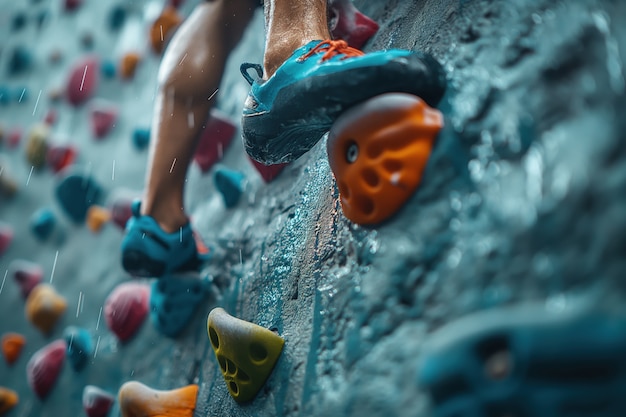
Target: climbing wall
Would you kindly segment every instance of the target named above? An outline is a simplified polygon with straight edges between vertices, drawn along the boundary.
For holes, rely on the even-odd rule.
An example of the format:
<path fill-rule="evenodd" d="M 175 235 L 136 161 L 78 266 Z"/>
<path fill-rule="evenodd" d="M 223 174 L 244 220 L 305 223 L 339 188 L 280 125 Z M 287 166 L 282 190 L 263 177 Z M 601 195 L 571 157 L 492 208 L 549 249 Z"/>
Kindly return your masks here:
<path fill-rule="evenodd" d="M 108 25 L 113 3 L 86 3 L 69 12 L 64 4 L 44 1 L 20 4 L 2 2 L 1 33 L 0 120 L 4 133 L 1 178 L 10 175 L 20 189 L 12 198 L 0 195 L 0 220 L 13 229 L 13 238 L 0 259 L 0 275 L 6 274 L 0 293 L 0 333 L 20 332 L 27 341 L 14 365 L 0 364 L 0 384 L 18 392 L 21 401 L 9 415 L 82 415 L 81 398 L 85 385 L 95 385 L 115 394 L 123 383 L 135 379 L 158 389 L 174 389 L 194 382 L 199 387 L 195 416 L 385 416 L 389 415 L 452 416 L 471 409 L 476 415 L 550 416 L 585 410 L 621 417 L 626 407 L 620 398 L 624 388 L 624 257 L 626 165 L 623 131 L 626 8 L 620 2 L 594 0 L 586 2 L 449 0 L 445 1 L 354 1 L 357 6 L 381 25 L 366 51 L 393 47 L 429 51 L 444 65 L 449 87 L 439 107 L 445 120 L 418 190 L 394 217 L 380 224 L 366 227 L 353 224 L 343 215 L 324 140 L 268 183 L 263 180 L 245 156 L 237 138 L 223 151 L 220 165 L 205 169 L 195 163 L 189 172 L 187 202 L 195 226 L 211 249 L 212 258 L 201 274 L 208 291 L 180 334 L 166 338 L 148 315 L 132 338 L 122 343 L 100 313 L 113 289 L 130 282 L 154 292 L 151 280 L 132 280 L 119 267 L 120 228 L 107 221 L 98 234 L 68 215 L 54 192 L 64 177 L 25 159 L 29 131 L 54 109 L 58 117 L 45 136 L 51 143 L 71 144 L 78 150 L 72 173 L 94 179 L 103 190 L 99 205 L 109 210 L 120 195 L 138 195 L 143 182 L 147 152 L 133 141 L 135 129 L 149 129 L 158 56 L 150 51 L 146 33 L 164 5 L 160 2 L 125 2 L 126 20 L 114 31 Z M 284 338 L 283 350 L 270 377 L 254 400 L 240 404 L 231 397 L 205 328 L 208 312 L 219 306 L 235 317 L 263 326 Z M 27 382 L 26 368 L 36 351 L 62 337 L 68 325 L 87 330 L 94 351 L 79 372 L 67 360 L 47 397 L 41 401 Z M 25 317 L 24 281 L 15 279 L 16 260 L 32 261 L 42 272 L 20 266 L 66 299 L 66 309 L 47 337 Z M 248 87 L 237 72 L 240 61 L 260 62 L 263 24 L 260 12 L 233 57 L 217 99 L 221 112 L 236 121 Z M 63 88 L 76 61 L 93 56 L 104 63 L 98 86 L 84 104 L 50 100 L 55 89 Z M 241 174 L 242 195 L 229 205 L 213 182 L 221 167 Z M 89 117 L 98 102 L 114 106 L 117 117 L 110 131 L 96 139 Z M 132 79 L 105 76 L 130 51 L 142 58 Z M 22 70 L 9 75 L 13 47 L 23 45 Z M 26 12 L 26 26 L 15 30 L 14 15 Z M 43 239 L 32 230 L 34 213 L 42 231 L 50 233 Z M 7 140 L 15 129 L 22 130 L 21 141 Z M 567 377 L 578 378 L 580 391 L 572 390 Z M 545 397 L 545 387 L 552 387 L 550 401 L 534 401 Z M 187 15 L 194 4 L 185 2 L 179 10 Z M 119 404 L 114 403 L 109 415 L 119 415 Z"/>

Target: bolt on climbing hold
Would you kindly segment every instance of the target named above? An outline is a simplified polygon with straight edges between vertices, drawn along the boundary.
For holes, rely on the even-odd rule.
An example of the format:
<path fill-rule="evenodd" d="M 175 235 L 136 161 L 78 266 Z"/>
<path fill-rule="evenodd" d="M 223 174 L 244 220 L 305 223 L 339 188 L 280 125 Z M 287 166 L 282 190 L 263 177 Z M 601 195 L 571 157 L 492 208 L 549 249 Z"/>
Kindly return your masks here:
<path fill-rule="evenodd" d="M 260 326 L 231 316 L 222 308 L 215 308 L 210 312 L 207 322 L 207 329 L 210 341 L 226 383 L 228 391 L 237 402 L 244 402 L 252 400 L 266 381 L 273 369 L 282 351 L 284 340 L 273 332 Z"/>

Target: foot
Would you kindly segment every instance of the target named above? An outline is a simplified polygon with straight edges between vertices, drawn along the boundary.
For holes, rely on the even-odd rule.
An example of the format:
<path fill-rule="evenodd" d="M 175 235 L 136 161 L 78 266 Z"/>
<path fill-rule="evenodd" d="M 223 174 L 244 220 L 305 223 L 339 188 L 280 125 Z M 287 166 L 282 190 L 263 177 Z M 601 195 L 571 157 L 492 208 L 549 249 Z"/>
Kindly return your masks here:
<path fill-rule="evenodd" d="M 137 200 L 132 207 L 132 215 L 126 226 L 126 234 L 122 243 L 122 264 L 125 270 L 134 276 L 147 277 L 160 277 L 168 273 L 196 270 L 200 267 L 204 254 L 199 252 L 200 247 L 189 222 L 173 233 L 166 233 L 159 225 L 153 217 L 140 214 L 140 204 Z"/>
<path fill-rule="evenodd" d="M 242 73 L 251 85 L 251 90 L 244 106 L 242 121 L 243 139 L 247 151 L 252 158 L 267 165 L 293 161 L 312 148 L 328 130 L 337 117 L 347 109 L 372 97 L 389 92 L 401 92 L 417 95 L 430 105 L 435 106 L 441 98 L 445 89 L 445 75 L 439 63 L 429 55 L 417 52 L 402 50 L 379 51 L 366 54 L 347 45 L 345 41 L 313 41 L 296 50 L 268 80 L 254 81 L 247 71 L 253 67 L 261 78 L 263 70 L 259 65 L 242 64 Z"/>

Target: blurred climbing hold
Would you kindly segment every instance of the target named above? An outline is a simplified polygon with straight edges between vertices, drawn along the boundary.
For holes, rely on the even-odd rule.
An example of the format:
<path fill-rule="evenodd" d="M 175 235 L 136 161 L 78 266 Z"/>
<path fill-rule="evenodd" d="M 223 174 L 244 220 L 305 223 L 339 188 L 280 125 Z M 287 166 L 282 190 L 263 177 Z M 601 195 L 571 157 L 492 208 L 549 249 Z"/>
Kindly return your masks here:
<path fill-rule="evenodd" d="M 52 233 L 55 227 L 56 223 L 56 217 L 51 209 L 47 208 L 41 208 L 33 213 L 31 217 L 30 223 L 30 227 L 32 232 L 37 239 L 41 241 L 45 241 Z"/>
<path fill-rule="evenodd" d="M 38 397 L 40 399 L 44 399 L 50 392 L 56 383 L 57 379 L 61 372 L 64 362 L 66 354 L 66 343 L 62 340 L 57 340 L 45 346 L 33 354 L 26 367 L 28 384 Z"/>
<path fill-rule="evenodd" d="M 104 77 L 108 79 L 112 79 L 116 76 L 117 70 L 115 62 L 109 59 L 107 59 L 102 61 L 101 66 L 101 72 Z"/>
<path fill-rule="evenodd" d="M 353 48 L 361 49 L 365 44 L 379 29 L 379 25 L 373 20 L 359 11 L 354 5 L 352 0 L 328 0 L 328 13 L 329 17 L 328 21 L 329 29 L 333 38 L 345 40 Z"/>
<path fill-rule="evenodd" d="M 194 156 L 194 160 L 204 174 L 212 167 L 218 161 L 222 159 L 235 134 L 237 129 L 234 123 L 223 113 L 213 108 L 210 114 L 206 126 L 203 130 Z"/>
<path fill-rule="evenodd" d="M 73 145 L 57 145 L 51 144 L 48 148 L 46 156 L 47 165 L 54 173 L 58 173 L 62 171 L 73 164 L 76 158 L 78 151 Z"/>
<path fill-rule="evenodd" d="M 113 201 L 111 205 L 111 216 L 113 223 L 117 225 L 120 229 L 124 230 L 128 221 L 132 216 L 132 206 L 134 198 L 126 196 L 117 196 Z"/>
<path fill-rule="evenodd" d="M 60 205 L 73 222 L 80 223 L 84 222 L 90 206 L 98 203 L 103 193 L 102 189 L 94 179 L 90 176 L 77 173 L 67 173 L 59 182 L 56 186 L 55 195 Z"/>
<path fill-rule="evenodd" d="M 115 400 L 114 396 L 108 392 L 98 387 L 91 385 L 84 386 L 82 397 L 82 403 L 85 414 L 89 417 L 106 417 Z"/>
<path fill-rule="evenodd" d="M 11 102 L 11 93 L 10 89 L 6 86 L 2 85 L 0 85 L 0 105 L 9 105 Z"/>
<path fill-rule="evenodd" d="M 265 165 L 253 159 L 248 156 L 248 159 L 262 178 L 266 184 L 274 180 L 282 171 L 289 163 L 278 164 L 272 165 Z"/>
<path fill-rule="evenodd" d="M 14 391 L 4 387 L 0 387 L 0 415 L 4 414 L 14 408 L 19 402 L 19 398 L 18 393 Z"/>
<path fill-rule="evenodd" d="M 64 331 L 63 336 L 67 346 L 67 350 L 66 354 L 69 362 L 74 371 L 79 372 L 87 365 L 90 358 L 93 354 L 93 349 L 92 336 L 86 329 L 75 326 L 69 326 Z"/>
<path fill-rule="evenodd" d="M 26 343 L 26 339 L 22 334 L 10 332 L 3 335 L 1 339 L 1 347 L 6 363 L 10 365 L 14 364 L 19 358 L 21 354 Z"/>
<path fill-rule="evenodd" d="M 48 60 L 50 64 L 55 65 L 60 63 L 63 59 L 63 52 L 59 49 L 54 49 L 49 53 L 48 58 Z"/>
<path fill-rule="evenodd" d="M 93 56 L 88 56 L 80 59 L 74 63 L 70 70 L 70 74 L 66 86 L 66 96 L 70 104 L 77 106 L 84 103 L 93 96 L 97 88 L 99 71 L 100 66 L 97 57 Z"/>
<path fill-rule="evenodd" d="M 231 208 L 236 206 L 244 190 L 245 183 L 246 179 L 243 173 L 223 167 L 218 167 L 214 173 L 214 182 L 217 189 L 222 195 L 224 203 L 227 208 Z"/>
<path fill-rule="evenodd" d="M 127 12 L 126 7 L 122 4 L 118 4 L 113 6 L 112 6 L 109 12 L 107 21 L 109 29 L 112 31 L 116 31 L 120 29 L 124 24 L 126 20 Z"/>
<path fill-rule="evenodd" d="M 0 178 L 0 196 L 4 198 L 10 198 L 14 196 L 18 192 L 19 188 L 16 181 L 4 170 Z M 4 168 L 1 164 L 0 168 Z"/>
<path fill-rule="evenodd" d="M 14 127 L 14 128 L 10 130 L 8 134 L 5 142 L 8 148 L 12 149 L 17 147 L 19 144 L 21 140 L 22 136 L 22 130 L 18 127 Z"/>
<path fill-rule="evenodd" d="M 99 232 L 102 228 L 111 218 L 111 214 L 109 210 L 101 206 L 97 205 L 93 205 L 88 208 L 86 222 L 88 228 L 94 233 Z"/>
<path fill-rule="evenodd" d="M 201 278 L 195 274 L 187 275 L 166 275 L 153 282 L 150 295 L 150 312 L 151 320 L 156 329 L 162 334 L 168 337 L 176 337 L 186 326 L 190 321 L 197 308 L 205 299 L 208 294 L 210 284 L 206 278 Z"/>
<path fill-rule="evenodd" d="M 93 48 L 94 42 L 94 37 L 93 33 L 88 31 L 89 32 L 84 32 L 80 37 L 80 43 L 83 48 L 87 50 L 91 50 Z"/>
<path fill-rule="evenodd" d="M 122 417 L 143 417 L 147 416 L 160 417 L 192 417 L 196 406 L 198 386 L 193 384 L 180 388 L 168 391 L 162 390 L 156 390 L 149 387 L 136 381 L 130 381 L 123 384 L 119 390 L 118 397 L 119 404 Z"/>
<path fill-rule="evenodd" d="M 67 303 L 64 297 L 57 293 L 55 289 L 51 285 L 43 283 L 34 287 L 26 300 L 25 310 L 27 319 L 46 336 L 50 334 L 56 324 L 64 313 L 67 307 Z"/>
<path fill-rule="evenodd" d="M 64 0 L 63 5 L 64 3 L 64 10 L 67 12 L 72 12 L 76 10 L 82 5 L 83 1 L 84 0 Z"/>
<path fill-rule="evenodd" d="M 7 251 L 13 240 L 14 234 L 13 228 L 7 223 L 0 222 L 0 257 Z"/>
<path fill-rule="evenodd" d="M 119 67 L 119 74 L 121 79 L 125 80 L 129 80 L 133 78 L 137 69 L 138 65 L 141 60 L 141 54 L 134 52 L 128 52 L 122 56 Z"/>
<path fill-rule="evenodd" d="M 24 46 L 20 45 L 15 45 L 8 53 L 9 57 L 7 63 L 7 69 L 8 75 L 13 76 L 20 75 L 28 71 L 33 67 L 34 63 L 34 59 L 31 50 Z"/>
<path fill-rule="evenodd" d="M 551 310 L 543 303 L 493 309 L 472 314 L 450 323 L 433 333 L 425 343 L 418 372 L 418 384 L 432 396 L 433 417 L 450 417 L 462 415 L 482 416 L 486 415 L 551 417 L 598 416 L 622 416 L 626 408 L 624 390 L 626 386 L 626 316 L 618 310 L 593 310 L 571 305 L 559 311 Z"/>
<path fill-rule="evenodd" d="M 183 3 L 184 5 L 184 0 L 169 0 L 169 4 L 173 7 L 177 8 L 177 9 L 182 6 Z"/>
<path fill-rule="evenodd" d="M 43 123 L 39 123 L 34 125 L 29 132 L 28 139 L 26 145 L 26 158 L 29 164 L 36 169 L 40 169 L 45 167 L 48 142 L 50 131 L 49 127 Z"/>
<path fill-rule="evenodd" d="M 97 100 L 90 104 L 90 117 L 92 132 L 96 139 L 101 139 L 107 135 L 115 125 L 118 115 L 118 109 L 114 104 L 101 100 Z"/>
<path fill-rule="evenodd" d="M 136 149 L 141 150 L 145 149 L 148 145 L 150 140 L 150 129 L 143 127 L 138 127 L 134 129 L 132 137 L 132 142 Z"/>
<path fill-rule="evenodd" d="M 44 123 L 49 126 L 55 125 L 58 118 L 58 112 L 54 109 L 49 109 L 46 113 L 45 117 L 44 118 Z"/>
<path fill-rule="evenodd" d="M 150 28 L 150 43 L 154 52 L 159 54 L 162 53 L 167 42 L 177 27 L 182 21 L 182 19 L 175 8 L 167 5 L 161 14 L 152 24 Z"/>
<path fill-rule="evenodd" d="M 18 259 L 12 261 L 9 266 L 9 268 L 16 284 L 20 287 L 21 293 L 24 299 L 27 299 L 34 288 L 42 282 L 43 276 L 43 270 L 39 264 L 25 260 Z"/>
<path fill-rule="evenodd" d="M 341 206 L 346 217 L 354 223 L 367 225 L 376 224 L 386 220 L 396 213 L 411 196 L 419 184 L 430 155 L 434 141 L 443 124 L 443 117 L 439 111 L 431 108 L 416 96 L 406 94 L 392 93 L 382 95 L 369 100 L 350 109 L 337 119 L 330 131 L 327 143 L 329 163 L 339 188 Z"/>
<path fill-rule="evenodd" d="M 282 351 L 284 340 L 273 332 L 255 324 L 247 322 L 231 316 L 221 308 L 215 308 L 210 312 L 207 322 L 207 329 L 209 338 L 230 394 L 238 402 L 244 402 L 252 400 L 264 384 L 272 371 Z"/>
<path fill-rule="evenodd" d="M 12 32 L 15 32 L 20 31 L 25 28 L 28 20 L 27 19 L 27 14 L 22 11 L 16 11 L 11 18 L 11 26 L 10 28 Z"/>
<path fill-rule="evenodd" d="M 150 289 L 148 285 L 130 282 L 118 285 L 109 295 L 105 301 L 104 310 L 105 320 L 109 328 L 117 337 L 120 341 L 124 342 L 130 340 L 140 328 L 148 312 L 149 295 Z"/>

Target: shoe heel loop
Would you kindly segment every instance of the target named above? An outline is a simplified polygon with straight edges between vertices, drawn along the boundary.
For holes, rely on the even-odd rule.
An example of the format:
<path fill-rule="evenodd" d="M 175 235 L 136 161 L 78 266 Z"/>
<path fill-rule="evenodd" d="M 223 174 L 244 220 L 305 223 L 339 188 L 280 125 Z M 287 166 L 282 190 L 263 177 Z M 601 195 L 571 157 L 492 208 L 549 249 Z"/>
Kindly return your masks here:
<path fill-rule="evenodd" d="M 252 63 L 242 63 L 240 67 L 240 70 L 242 75 L 247 82 L 252 86 L 252 85 L 254 81 L 253 77 L 249 74 L 248 70 L 253 68 L 256 72 L 258 77 L 261 78 L 263 77 L 263 68 L 261 65 Z"/>

